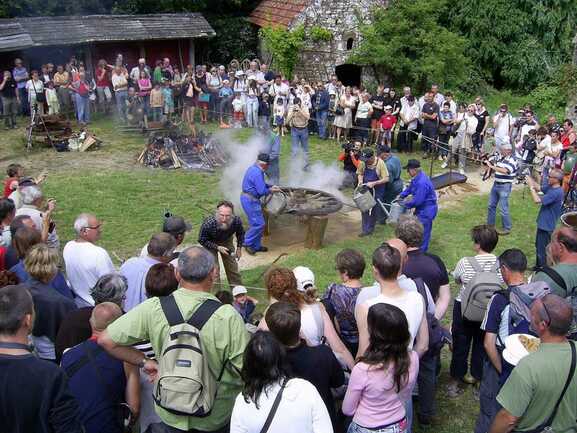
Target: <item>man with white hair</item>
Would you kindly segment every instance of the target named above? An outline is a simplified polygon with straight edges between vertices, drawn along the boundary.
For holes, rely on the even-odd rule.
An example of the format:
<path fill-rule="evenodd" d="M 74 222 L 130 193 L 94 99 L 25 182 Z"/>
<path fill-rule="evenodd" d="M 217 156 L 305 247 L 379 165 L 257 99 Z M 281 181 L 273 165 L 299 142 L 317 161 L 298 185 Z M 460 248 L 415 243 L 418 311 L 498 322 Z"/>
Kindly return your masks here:
<path fill-rule="evenodd" d="M 133 84 L 138 82 L 139 78 L 140 80 L 140 75 L 141 71 L 145 71 L 149 78 L 151 78 L 151 73 L 150 68 L 146 65 L 146 61 L 143 57 L 138 60 L 138 65 L 132 68 L 130 74 L 130 79 L 132 80 Z"/>
<path fill-rule="evenodd" d="M 94 244 L 100 237 L 102 224 L 94 215 L 83 213 L 78 216 L 74 223 L 74 229 L 77 234 L 77 238 L 67 243 L 63 251 L 63 256 L 65 264 L 67 276 L 73 291 L 77 295 L 76 302 L 80 307 L 91 306 L 95 304 L 94 300 L 90 293 L 93 288 L 100 277 L 115 271 L 114 266 L 106 250 Z"/>
<path fill-rule="evenodd" d="M 487 225 L 496 226 L 496 211 L 498 206 L 502 219 L 503 230 L 499 231 L 499 235 L 508 235 L 512 228 L 511 217 L 509 211 L 509 198 L 512 189 L 512 185 L 516 178 L 518 164 L 512 153 L 512 146 L 509 144 L 502 144 L 500 152 L 502 156 L 496 163 L 489 161 L 484 162 L 488 168 L 495 172 L 495 180 L 491 190 L 488 208 Z"/>
<path fill-rule="evenodd" d="M 176 246 L 176 240 L 170 233 L 161 232 L 152 236 L 148 244 L 147 249 L 148 253 L 146 257 L 139 256 L 130 258 L 120 268 L 120 273 L 127 279 L 128 287 L 124 304 L 124 310 L 129 311 L 147 299 L 145 287 L 145 282 L 148 271 L 152 266 L 158 263 L 169 263 L 173 258 L 174 250 Z"/>
<path fill-rule="evenodd" d="M 36 227 L 41 233 L 46 240 L 46 244 L 51 248 L 55 249 L 59 249 L 60 245 L 58 236 L 53 223 L 50 218 L 52 212 L 54 211 L 56 202 L 52 199 L 47 201 L 46 211 L 40 210 L 44 203 L 44 196 L 39 186 L 35 185 L 23 187 L 20 191 L 22 202 L 22 207 L 17 210 L 16 216 L 27 215 L 32 219 Z"/>

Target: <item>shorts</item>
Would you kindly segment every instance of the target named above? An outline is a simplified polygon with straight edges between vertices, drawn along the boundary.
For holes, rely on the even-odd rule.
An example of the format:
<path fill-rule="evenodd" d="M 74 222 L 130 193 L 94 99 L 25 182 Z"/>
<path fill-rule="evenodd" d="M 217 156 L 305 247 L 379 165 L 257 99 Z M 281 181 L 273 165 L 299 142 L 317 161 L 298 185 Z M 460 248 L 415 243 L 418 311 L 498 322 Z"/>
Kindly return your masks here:
<path fill-rule="evenodd" d="M 380 125 L 380 119 L 376 119 L 374 118 L 372 119 L 371 120 L 371 129 L 379 129 Z"/>
<path fill-rule="evenodd" d="M 284 117 L 282 116 L 275 116 L 274 119 L 274 124 L 277 126 L 283 126 L 284 124 Z"/>
<path fill-rule="evenodd" d="M 184 105 L 188 107 L 193 107 L 196 105 L 195 100 L 193 97 L 185 96 L 183 97 Z"/>

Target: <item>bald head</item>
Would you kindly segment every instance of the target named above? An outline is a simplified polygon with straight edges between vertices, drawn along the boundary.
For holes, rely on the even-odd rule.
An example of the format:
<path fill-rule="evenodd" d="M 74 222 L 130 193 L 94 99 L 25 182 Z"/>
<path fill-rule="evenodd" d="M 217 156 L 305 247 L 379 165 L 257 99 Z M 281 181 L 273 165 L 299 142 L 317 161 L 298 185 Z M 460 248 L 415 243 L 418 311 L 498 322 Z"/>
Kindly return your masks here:
<path fill-rule="evenodd" d="M 553 263 L 575 263 L 577 259 L 577 232 L 571 228 L 567 227 L 561 227 L 554 232 L 550 243 L 549 249 Z"/>
<path fill-rule="evenodd" d="M 531 308 L 534 323 L 532 325 L 536 330 L 540 330 L 544 323 L 549 332 L 552 336 L 566 336 L 570 331 L 573 319 L 573 312 L 571 306 L 566 300 L 559 296 L 554 294 L 548 294 L 543 297 L 534 301 Z"/>
<path fill-rule="evenodd" d="M 92 312 L 90 320 L 91 327 L 94 332 L 101 332 L 105 330 L 109 324 L 113 322 L 122 315 L 122 311 L 120 307 L 116 304 L 111 302 L 104 302 L 95 306 Z"/>
<path fill-rule="evenodd" d="M 407 256 L 407 252 L 408 248 L 406 243 L 402 240 L 398 238 L 393 238 L 388 240 L 387 239 L 386 243 L 393 248 L 394 248 L 399 251 L 401 258 L 401 268 L 400 272 L 402 273 L 402 269 L 404 265 L 406 262 Z"/>

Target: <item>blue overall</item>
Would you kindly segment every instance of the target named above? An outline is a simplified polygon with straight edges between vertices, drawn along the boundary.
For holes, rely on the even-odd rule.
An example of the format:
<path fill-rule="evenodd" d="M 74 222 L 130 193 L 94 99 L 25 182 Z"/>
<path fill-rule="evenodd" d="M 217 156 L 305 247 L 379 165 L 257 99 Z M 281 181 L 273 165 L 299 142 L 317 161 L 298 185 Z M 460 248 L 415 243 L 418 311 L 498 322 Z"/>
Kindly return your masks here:
<path fill-rule="evenodd" d="M 390 155 L 390 157 L 384 160 L 389 174 L 389 182 L 385 183 L 383 198 L 383 202 L 388 211 L 389 210 L 392 202 L 403 190 L 403 182 L 401 178 L 401 174 L 402 168 L 401 163 L 398 157 L 394 155 Z M 380 212 L 378 222 L 381 224 L 385 224 L 387 217 L 384 212 Z"/>
<path fill-rule="evenodd" d="M 265 222 L 261 204 L 260 198 L 269 194 L 269 185 L 266 184 L 263 170 L 256 164 L 248 168 L 244 176 L 242 183 L 242 193 L 240 198 L 242 207 L 247 217 L 250 227 L 245 235 L 244 242 L 244 246 L 250 248 L 255 251 L 261 250 L 261 240 L 265 226 Z"/>
<path fill-rule="evenodd" d="M 377 203 L 369 212 L 362 212 L 362 234 L 371 234 L 374 230 L 377 218 L 384 213 L 380 207 L 381 206 Z M 363 177 L 363 183 L 373 182 L 381 180 L 376 171 L 376 163 L 374 168 L 370 168 L 365 165 Z M 385 185 L 379 185 L 373 188 L 375 200 L 379 199 L 382 201 L 384 197 L 384 193 Z"/>
<path fill-rule="evenodd" d="M 408 187 L 400 194 L 400 198 L 403 199 L 412 194 L 412 200 L 404 203 L 405 208 L 415 208 L 415 215 L 424 226 L 424 233 L 423 242 L 420 249 L 424 252 L 428 251 L 431 235 L 433 221 L 437 214 L 438 209 L 437 204 L 437 196 L 434 187 L 432 183 L 426 174 L 420 171 L 411 181 Z"/>

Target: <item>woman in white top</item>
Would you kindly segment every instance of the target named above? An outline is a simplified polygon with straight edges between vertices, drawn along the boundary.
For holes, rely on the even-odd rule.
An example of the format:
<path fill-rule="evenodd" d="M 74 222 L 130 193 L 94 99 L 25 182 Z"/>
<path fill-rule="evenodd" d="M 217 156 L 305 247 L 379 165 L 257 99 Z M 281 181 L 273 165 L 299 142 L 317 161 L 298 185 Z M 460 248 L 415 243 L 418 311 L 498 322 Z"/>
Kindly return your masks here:
<path fill-rule="evenodd" d="M 26 87 L 28 94 L 28 98 L 30 106 L 30 112 L 32 113 L 35 105 L 37 105 L 38 113 L 40 115 L 44 115 L 44 104 L 45 100 L 44 91 L 44 84 L 39 78 L 38 71 L 34 70 L 31 73 L 31 79 L 26 82 Z"/>
<path fill-rule="evenodd" d="M 358 135 L 363 142 L 367 143 L 370 127 L 370 123 L 373 111 L 372 105 L 369 101 L 369 94 L 364 92 L 361 96 L 361 101 L 357 107 L 356 118 L 356 126 L 359 128 Z"/>
<path fill-rule="evenodd" d="M 294 273 L 288 268 L 274 268 L 265 275 L 265 284 L 271 304 L 282 300 L 298 306 L 301 312 L 301 336 L 312 346 L 321 345 L 324 339 L 331 348 L 341 363 L 352 369 L 354 365 L 354 359 L 338 335 L 331 320 L 322 303 L 317 301 L 314 292 L 314 275 L 311 283 L 306 281 L 301 286 L 302 291 L 298 291 L 298 283 Z M 269 330 L 264 317 L 259 324 L 259 330 Z"/>
<path fill-rule="evenodd" d="M 457 397 L 463 390 L 460 386 L 460 381 L 466 380 L 473 383 L 481 380 L 484 353 L 483 340 L 483 333 L 480 328 L 481 323 L 468 321 L 462 317 L 461 298 L 467 285 L 474 277 L 476 272 L 468 257 L 463 257 L 458 262 L 453 273 L 454 281 L 462 286 L 455 300 L 453 310 L 452 332 L 453 340 L 453 348 L 450 371 L 451 381 L 448 386 L 448 396 Z M 487 225 L 480 225 L 472 228 L 471 235 L 475 254 L 474 258 L 483 270 L 487 270 L 495 265 L 497 258 L 492 252 L 498 244 L 498 234 L 495 228 Z M 472 378 L 467 375 L 469 354 L 471 350 L 471 366 L 470 371 Z"/>
<path fill-rule="evenodd" d="M 356 104 L 356 98 L 352 94 L 350 87 L 346 87 L 344 95 L 338 101 L 334 123 L 334 125 L 336 128 L 336 133 L 337 141 L 340 141 L 341 133 L 345 136 L 347 135 L 349 130 L 352 126 L 352 110 Z"/>
<path fill-rule="evenodd" d="M 267 433 L 332 433 L 333 429 L 329 415 L 325 405 L 316 388 L 306 380 L 294 378 L 289 380 L 284 349 L 271 333 L 262 331 L 256 333 L 251 339 L 245 350 L 242 370 L 241 374 L 244 381 L 243 389 L 236 399 L 231 418 L 230 433 L 260 433 L 263 428 L 277 398 L 280 402 L 272 415 Z"/>

